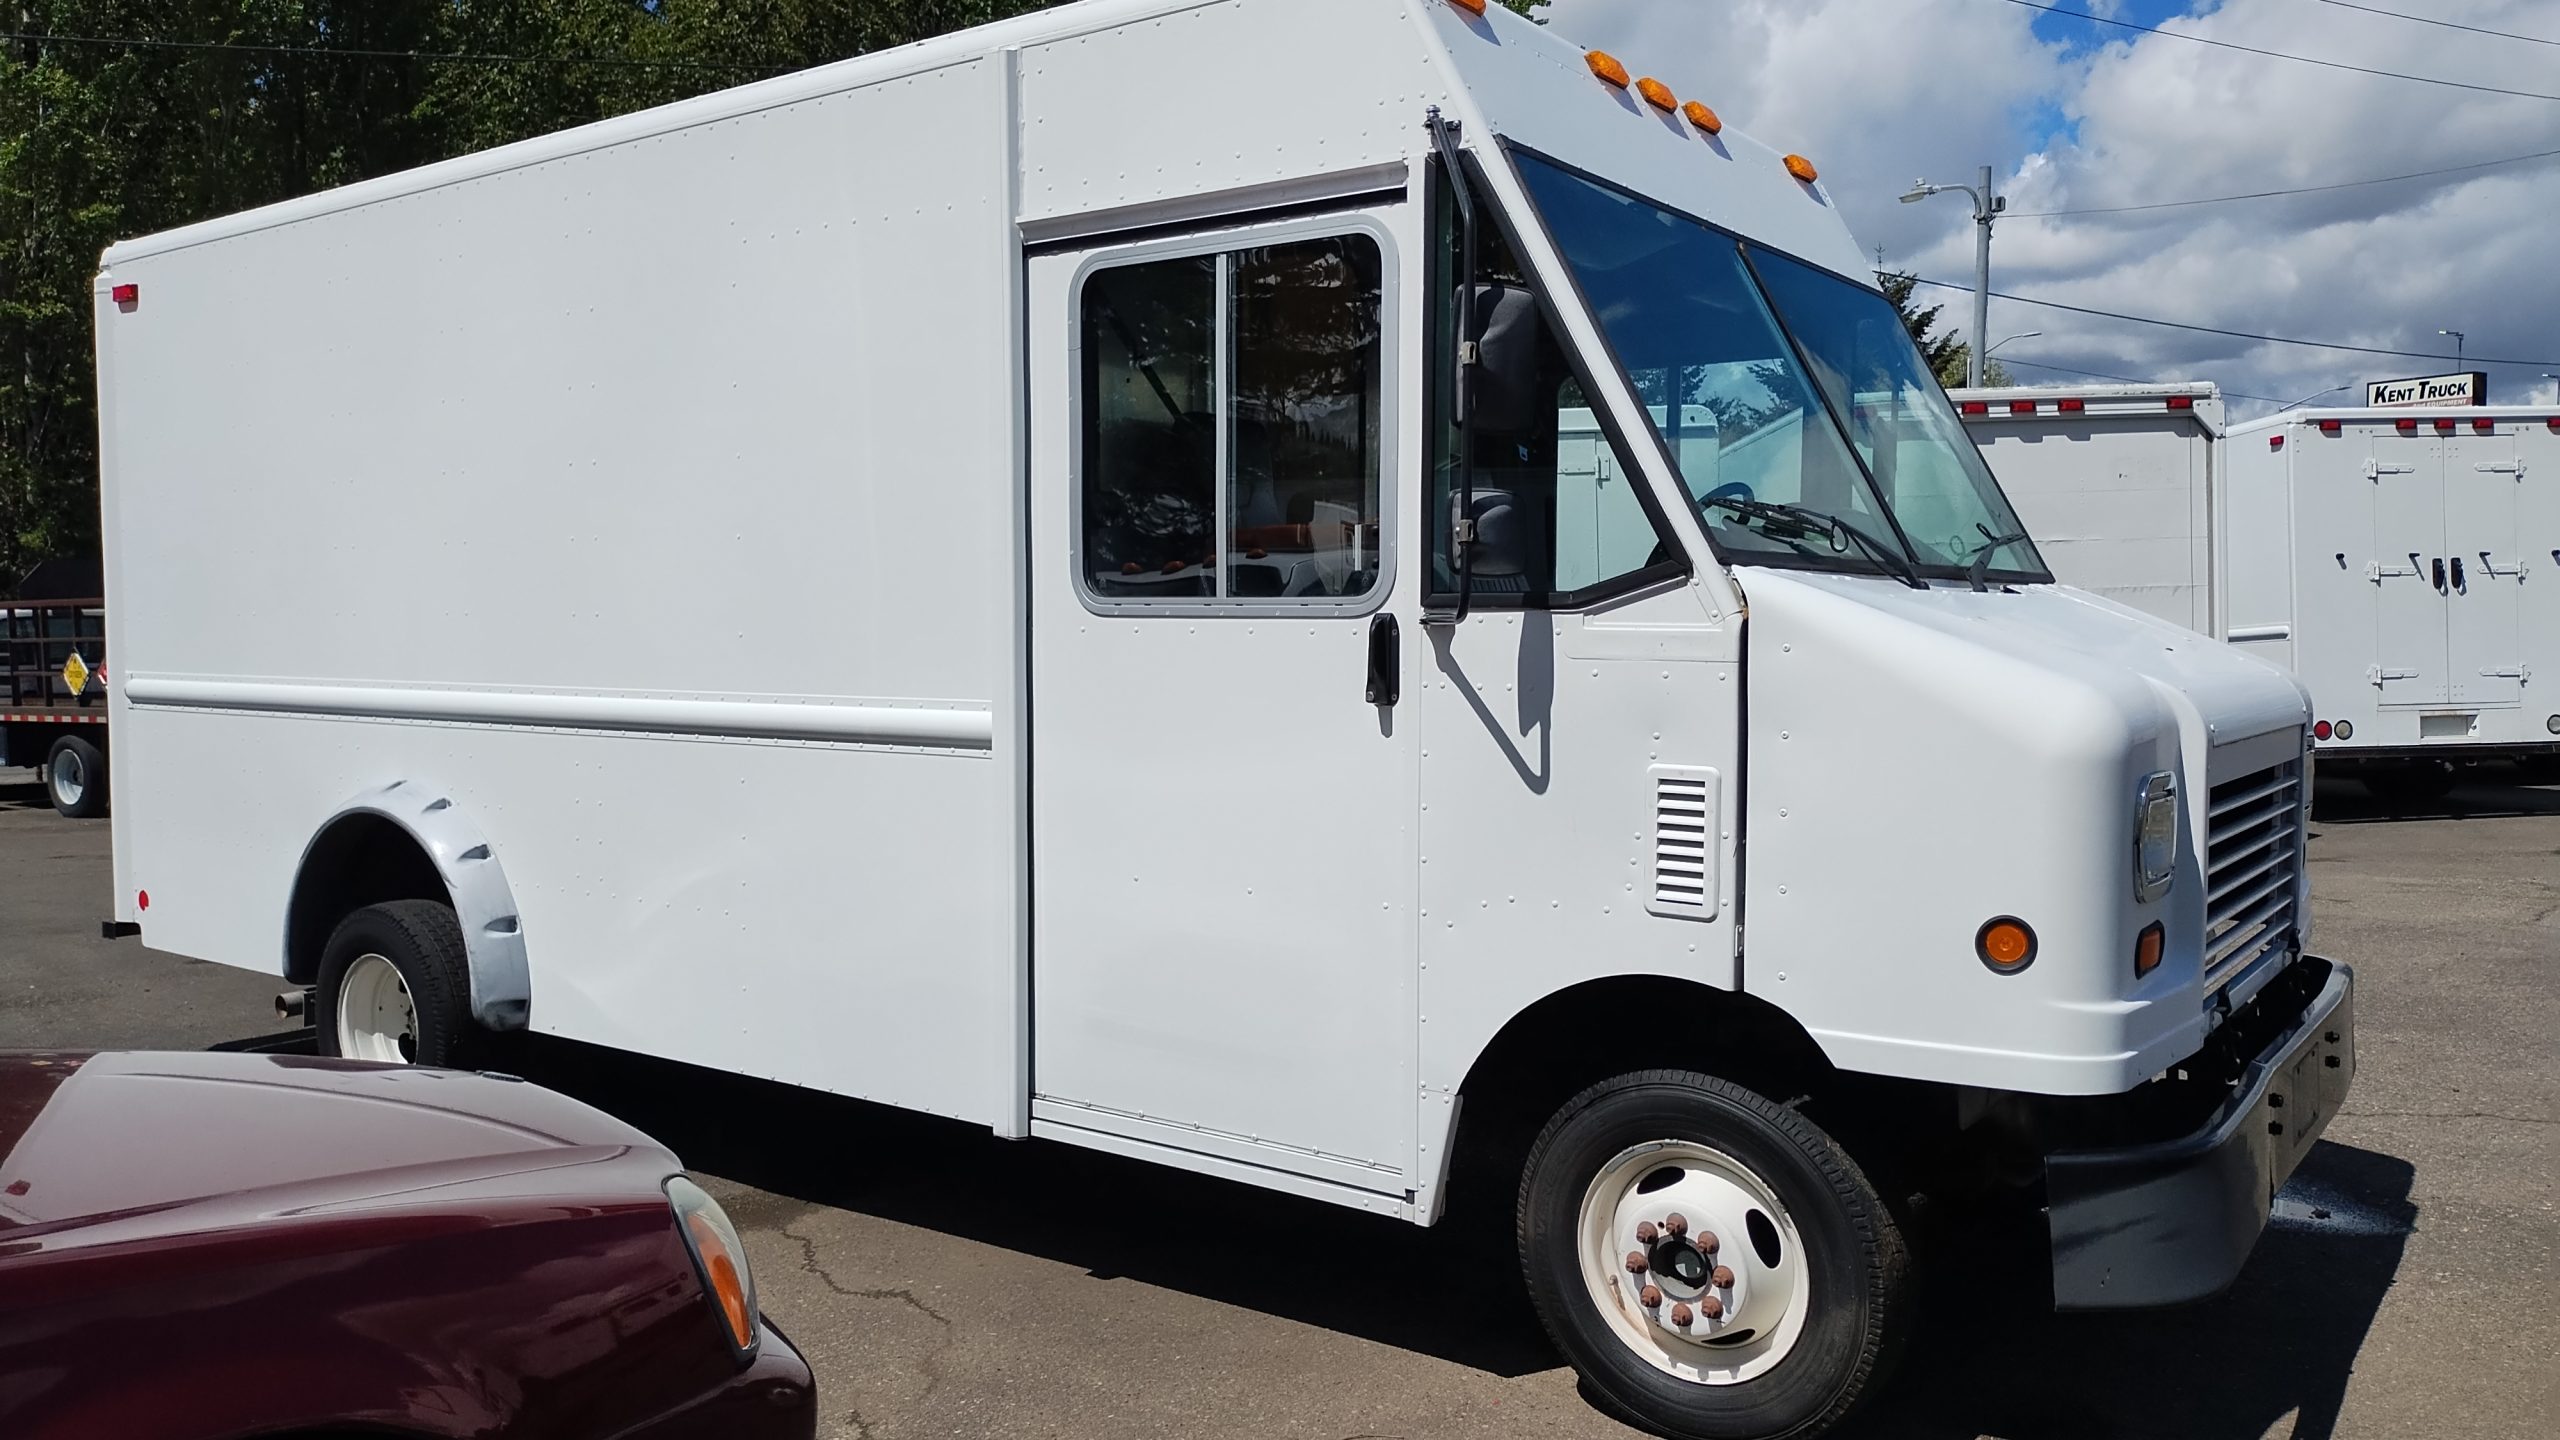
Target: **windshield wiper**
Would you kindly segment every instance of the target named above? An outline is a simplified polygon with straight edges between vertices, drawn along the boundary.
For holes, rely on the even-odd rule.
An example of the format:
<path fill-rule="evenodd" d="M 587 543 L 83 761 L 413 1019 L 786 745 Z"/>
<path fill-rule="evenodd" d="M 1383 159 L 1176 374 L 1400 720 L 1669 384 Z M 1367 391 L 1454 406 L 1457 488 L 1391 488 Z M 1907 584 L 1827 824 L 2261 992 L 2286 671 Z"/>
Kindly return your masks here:
<path fill-rule="evenodd" d="M 1996 535 L 1985 525 L 1978 522 L 1975 527 L 1986 541 L 1972 556 L 1967 576 L 1972 589 L 1977 592 L 1988 592 L 1986 579 L 1991 559 L 1999 550 L 2009 545 L 2026 541 L 2030 538 L 2026 532 L 2021 531 L 2005 535 Z"/>
<path fill-rule="evenodd" d="M 1774 502 L 1730 496 L 1709 496 L 1699 503 L 1727 509 L 1738 515 L 1761 521 L 1763 532 L 1781 541 L 1798 542 L 1818 535 L 1829 540 L 1835 552 L 1845 548 L 1844 541 L 1855 543 L 1868 557 L 1912 589 L 1928 588 L 1908 558 L 1837 516 L 1789 502 Z"/>

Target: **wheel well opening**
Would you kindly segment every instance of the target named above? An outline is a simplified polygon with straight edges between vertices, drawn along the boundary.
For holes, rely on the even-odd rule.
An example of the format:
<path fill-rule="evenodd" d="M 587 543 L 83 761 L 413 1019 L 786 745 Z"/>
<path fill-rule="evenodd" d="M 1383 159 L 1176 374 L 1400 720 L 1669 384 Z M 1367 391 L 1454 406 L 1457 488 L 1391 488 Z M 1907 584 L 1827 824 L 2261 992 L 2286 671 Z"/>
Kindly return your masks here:
<path fill-rule="evenodd" d="M 1541 1128 L 1567 1100 L 1590 1085 L 1613 1076 L 1648 1069 L 1691 1069 L 1729 1079 L 1782 1102 L 1830 1091 L 1840 1078 L 1816 1043 L 1791 1016 L 1757 997 L 1670 977 L 1632 976 L 1593 981 L 1550 995 L 1513 1018 L 1478 1057 L 1461 1086 L 1462 1105 L 1450 1172 L 1450 1213 L 1495 1221 L 1506 1217 L 1526 1154 Z"/>
<path fill-rule="evenodd" d="M 322 951 L 333 928 L 349 913 L 364 906 L 397 900 L 420 899 L 450 904 L 450 896 L 432 859 L 412 835 L 391 819 L 372 814 L 356 814 L 338 818 L 315 840 L 298 875 L 288 911 L 286 941 L 286 979 L 297 984 L 315 984 Z"/>

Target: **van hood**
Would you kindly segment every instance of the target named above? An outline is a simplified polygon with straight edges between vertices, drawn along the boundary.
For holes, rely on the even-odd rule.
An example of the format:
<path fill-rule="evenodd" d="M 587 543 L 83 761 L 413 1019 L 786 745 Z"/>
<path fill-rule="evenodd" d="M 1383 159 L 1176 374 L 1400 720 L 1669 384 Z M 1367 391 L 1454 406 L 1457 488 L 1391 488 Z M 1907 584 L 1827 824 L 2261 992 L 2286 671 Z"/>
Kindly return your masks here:
<path fill-rule="evenodd" d="M 658 1161 L 639 1168 L 672 1174 L 676 1160 L 641 1132 L 581 1102 L 509 1077 L 298 1056 L 115 1052 L 0 1054 L 0 1242 L 103 1220 L 161 1212 L 220 1197 L 291 1196 L 294 1204 L 346 1203 L 549 1169 L 638 1153 Z M 254 1201 L 213 1208 L 233 1218 L 270 1208 Z"/>

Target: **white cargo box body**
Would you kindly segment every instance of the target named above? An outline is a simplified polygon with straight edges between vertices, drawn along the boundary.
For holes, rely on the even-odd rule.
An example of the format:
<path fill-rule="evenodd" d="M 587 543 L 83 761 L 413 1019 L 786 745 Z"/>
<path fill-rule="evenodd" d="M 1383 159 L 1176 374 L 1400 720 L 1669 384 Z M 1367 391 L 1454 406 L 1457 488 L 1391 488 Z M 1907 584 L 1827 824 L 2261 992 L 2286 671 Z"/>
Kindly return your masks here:
<path fill-rule="evenodd" d="M 2228 638 L 2291 667 L 2312 693 L 2323 755 L 2525 754 L 2560 749 L 2560 416 L 2548 409 L 2455 407 L 2423 409 L 2320 409 L 2289 412 L 2233 428 L 2227 436 Z"/>
<path fill-rule="evenodd" d="M 2218 442 L 2226 414 L 2216 386 L 2195 384 L 1953 389 L 1949 394 L 2059 580 L 2199 632 L 2220 636 L 2221 552 L 2215 545 Z"/>

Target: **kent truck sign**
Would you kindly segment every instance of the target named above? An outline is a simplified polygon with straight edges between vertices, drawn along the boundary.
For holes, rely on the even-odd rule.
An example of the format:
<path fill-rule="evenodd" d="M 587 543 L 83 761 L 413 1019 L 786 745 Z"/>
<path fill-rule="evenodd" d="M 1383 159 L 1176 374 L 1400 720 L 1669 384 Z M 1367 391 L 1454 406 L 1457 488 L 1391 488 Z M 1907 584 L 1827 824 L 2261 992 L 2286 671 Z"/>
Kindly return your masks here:
<path fill-rule="evenodd" d="M 2436 405 L 2481 405 L 2486 403 L 2487 382 L 2484 371 L 2458 374 L 2369 382 L 2367 406 L 2376 408 Z"/>

